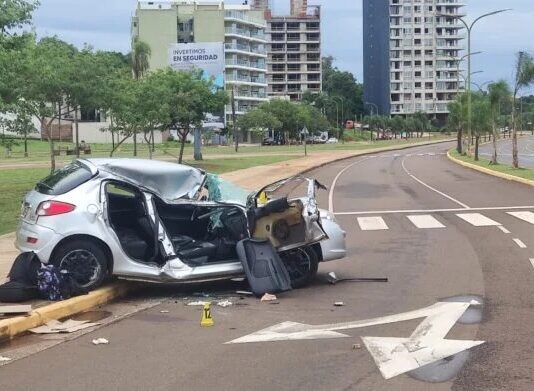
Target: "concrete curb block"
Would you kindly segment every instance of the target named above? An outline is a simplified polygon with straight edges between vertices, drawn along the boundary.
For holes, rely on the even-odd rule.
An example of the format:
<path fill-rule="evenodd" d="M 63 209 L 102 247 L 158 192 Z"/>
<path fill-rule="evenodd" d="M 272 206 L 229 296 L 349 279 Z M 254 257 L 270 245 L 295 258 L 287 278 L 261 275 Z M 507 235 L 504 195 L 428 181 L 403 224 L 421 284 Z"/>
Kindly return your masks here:
<path fill-rule="evenodd" d="M 34 310 L 27 316 L 22 316 L 0 320 L 0 341 L 9 339 L 28 330 L 39 326 L 51 320 L 56 320 L 72 316 L 108 302 L 112 300 L 123 296 L 135 288 L 138 284 L 121 281 L 109 285 L 89 293 L 89 294 L 50 304 Z M 360 152 L 356 152 L 350 155 L 311 167 L 300 172 L 302 174 L 322 167 L 328 164 L 349 159 L 360 156 L 370 155 L 383 152 L 407 149 L 422 146 L 449 142 L 452 140 L 438 140 L 405 145 L 377 148 L 371 151 L 367 150 Z"/>
<path fill-rule="evenodd" d="M 492 170 L 488 168 L 482 167 L 471 163 L 465 162 L 456 158 L 451 155 L 450 151 L 448 151 L 447 154 L 448 159 L 455 163 L 465 167 L 471 169 L 481 172 L 485 174 L 516 182 L 531 186 L 534 186 L 534 181 L 527 179 L 508 174 Z"/>
<path fill-rule="evenodd" d="M 116 282 L 87 294 L 51 304 L 45 306 L 34 310 L 27 316 L 21 316 L 0 320 L 0 341 L 9 339 L 30 329 L 42 325 L 51 320 L 55 320 L 65 318 L 90 309 L 119 297 L 123 296 L 134 287 L 135 283 L 121 282 Z"/>

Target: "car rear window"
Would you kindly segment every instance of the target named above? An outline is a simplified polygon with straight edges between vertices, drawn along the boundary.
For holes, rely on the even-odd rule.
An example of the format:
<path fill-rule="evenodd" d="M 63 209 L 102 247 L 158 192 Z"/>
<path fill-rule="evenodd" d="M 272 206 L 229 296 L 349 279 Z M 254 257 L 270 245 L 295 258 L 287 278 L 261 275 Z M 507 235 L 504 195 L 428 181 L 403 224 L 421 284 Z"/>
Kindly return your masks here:
<path fill-rule="evenodd" d="M 75 162 L 75 163 L 70 164 L 61 169 L 56 171 L 36 184 L 35 190 L 43 194 L 52 195 L 58 195 L 66 193 L 92 178 L 92 172 L 86 167 L 79 163 Z"/>

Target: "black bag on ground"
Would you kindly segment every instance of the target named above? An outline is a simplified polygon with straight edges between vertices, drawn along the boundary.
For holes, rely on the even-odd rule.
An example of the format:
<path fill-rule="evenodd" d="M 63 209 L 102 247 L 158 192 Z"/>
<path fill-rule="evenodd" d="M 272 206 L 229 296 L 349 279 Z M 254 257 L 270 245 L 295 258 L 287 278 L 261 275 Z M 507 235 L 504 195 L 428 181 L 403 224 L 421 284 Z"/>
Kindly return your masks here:
<path fill-rule="evenodd" d="M 239 258 L 242 264 L 246 274 L 248 282 L 253 293 L 258 296 L 268 293 L 274 293 L 287 291 L 292 289 L 289 275 L 285 266 L 270 241 L 264 240 L 245 239 L 238 242 L 236 249 Z"/>
<path fill-rule="evenodd" d="M 8 281 L 0 286 L 0 302 L 11 303 L 15 303 L 27 301 L 35 299 L 39 297 L 39 293 L 36 287 L 32 286 L 16 281 Z"/>
<path fill-rule="evenodd" d="M 9 280 L 19 282 L 27 285 L 37 287 L 37 273 L 41 266 L 41 263 L 37 257 L 33 252 L 26 252 L 18 255 L 15 260 L 8 275 Z"/>

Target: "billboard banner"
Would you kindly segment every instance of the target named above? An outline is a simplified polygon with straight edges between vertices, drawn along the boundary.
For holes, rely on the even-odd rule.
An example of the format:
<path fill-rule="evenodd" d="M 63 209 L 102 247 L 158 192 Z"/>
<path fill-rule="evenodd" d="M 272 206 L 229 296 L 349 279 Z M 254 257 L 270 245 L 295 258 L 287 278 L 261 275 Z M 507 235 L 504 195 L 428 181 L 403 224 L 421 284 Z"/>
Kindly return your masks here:
<path fill-rule="evenodd" d="M 177 70 L 185 70 L 200 69 L 204 71 L 204 77 L 208 79 L 212 79 L 217 87 L 224 87 L 224 81 L 225 60 L 224 53 L 224 43 L 220 42 L 213 42 L 209 43 L 184 43 L 170 44 L 168 52 L 168 63 L 171 68 Z"/>

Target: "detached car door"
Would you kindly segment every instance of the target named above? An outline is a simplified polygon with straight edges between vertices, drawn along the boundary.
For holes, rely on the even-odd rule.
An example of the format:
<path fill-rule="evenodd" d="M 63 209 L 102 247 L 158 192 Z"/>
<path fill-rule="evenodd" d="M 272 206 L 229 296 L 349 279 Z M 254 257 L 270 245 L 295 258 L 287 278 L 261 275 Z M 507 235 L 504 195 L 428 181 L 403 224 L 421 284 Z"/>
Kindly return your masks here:
<path fill-rule="evenodd" d="M 258 239 L 268 239 L 278 251 L 284 251 L 318 242 L 328 237 L 321 225 L 321 221 L 316 200 L 316 188 L 325 188 L 315 180 L 301 176 L 294 176 L 271 184 L 252 194 L 247 203 L 248 214 L 252 237 Z"/>

